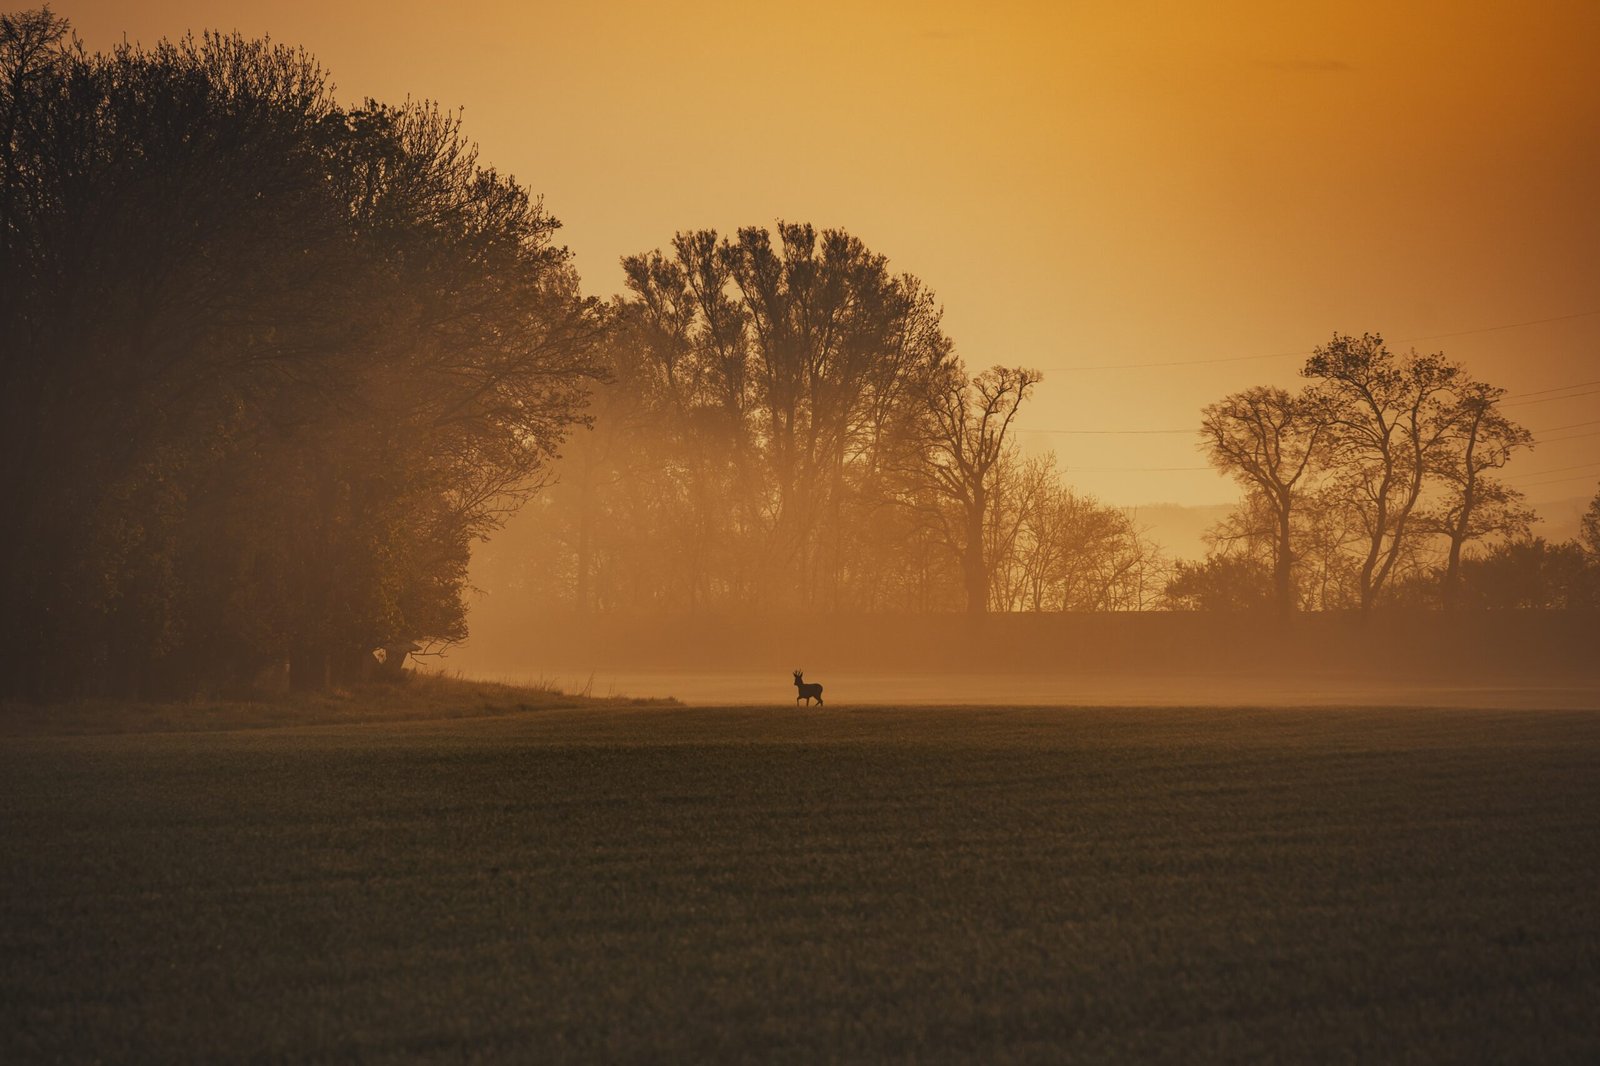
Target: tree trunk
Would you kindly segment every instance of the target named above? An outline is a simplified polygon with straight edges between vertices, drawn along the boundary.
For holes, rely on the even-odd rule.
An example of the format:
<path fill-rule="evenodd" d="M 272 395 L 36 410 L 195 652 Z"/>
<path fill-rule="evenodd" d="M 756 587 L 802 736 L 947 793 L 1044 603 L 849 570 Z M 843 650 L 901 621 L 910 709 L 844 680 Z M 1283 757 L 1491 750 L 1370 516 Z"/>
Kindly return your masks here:
<path fill-rule="evenodd" d="M 1376 539 L 1372 543 L 1368 554 L 1359 573 L 1359 608 L 1361 621 L 1364 626 L 1369 619 L 1376 594 L 1375 577 L 1381 545 L 1381 539 Z"/>
<path fill-rule="evenodd" d="M 331 682 L 340 686 L 357 684 L 371 679 L 378 664 L 370 649 L 346 648 L 329 657 L 330 667 L 329 673 Z"/>
<path fill-rule="evenodd" d="M 1447 560 L 1447 566 L 1441 586 L 1442 605 L 1445 610 L 1451 611 L 1456 609 L 1458 598 L 1460 575 L 1460 559 L 1462 548 L 1462 538 L 1452 535 Z"/>
<path fill-rule="evenodd" d="M 1462 492 L 1462 504 L 1458 515 L 1448 532 L 1450 544 L 1446 571 L 1441 588 L 1442 605 L 1445 610 L 1454 610 L 1458 599 L 1460 558 L 1462 549 L 1470 529 L 1471 516 L 1477 502 L 1477 481 L 1473 461 L 1478 424 L 1475 420 L 1465 453 L 1466 477 Z"/>
<path fill-rule="evenodd" d="M 1287 509 L 1280 512 L 1277 549 L 1274 570 L 1275 593 L 1277 609 L 1280 616 L 1287 618 L 1293 611 L 1291 526 Z"/>
<path fill-rule="evenodd" d="M 973 615 L 983 614 L 987 611 L 988 577 L 984 557 L 982 511 L 980 507 L 975 509 L 976 519 L 969 517 L 966 543 L 962 558 L 967 600 L 967 613 Z"/>
<path fill-rule="evenodd" d="M 329 656 L 323 648 L 297 648 L 290 654 L 290 689 L 296 691 L 321 691 L 327 688 L 329 683 Z"/>

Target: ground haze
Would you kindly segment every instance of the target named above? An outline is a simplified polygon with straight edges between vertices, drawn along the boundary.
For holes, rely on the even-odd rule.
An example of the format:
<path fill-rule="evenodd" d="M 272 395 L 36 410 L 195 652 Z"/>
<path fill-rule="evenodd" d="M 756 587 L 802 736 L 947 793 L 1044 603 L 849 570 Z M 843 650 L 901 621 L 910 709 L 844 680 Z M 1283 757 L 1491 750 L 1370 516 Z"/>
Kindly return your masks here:
<path fill-rule="evenodd" d="M 1595 1061 L 1600 1045 L 1592 998 L 1600 965 L 1600 716 L 1572 711 L 1249 709 L 833 708 L 776 707 L 543 710 L 448 721 L 265 728 L 232 732 L 9 738 L 0 743 L 0 829 L 9 845 L 0 888 L 0 1058 L 369 1058 L 539 1055 L 540 1059 L 891 1058 L 1060 1061 L 1064 1058 Z"/>

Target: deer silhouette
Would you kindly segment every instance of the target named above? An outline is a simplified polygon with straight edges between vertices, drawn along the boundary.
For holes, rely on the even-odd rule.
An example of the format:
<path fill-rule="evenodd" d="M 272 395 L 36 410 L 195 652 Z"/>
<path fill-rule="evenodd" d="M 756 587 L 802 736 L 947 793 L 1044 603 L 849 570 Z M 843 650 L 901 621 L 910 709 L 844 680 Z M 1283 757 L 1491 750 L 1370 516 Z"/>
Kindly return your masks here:
<path fill-rule="evenodd" d="M 798 669 L 794 671 L 794 683 L 797 689 L 797 705 L 801 699 L 806 699 L 806 705 L 810 706 L 810 699 L 815 698 L 819 706 L 823 706 L 823 685 L 816 683 L 805 683 L 803 676 L 803 671 Z"/>

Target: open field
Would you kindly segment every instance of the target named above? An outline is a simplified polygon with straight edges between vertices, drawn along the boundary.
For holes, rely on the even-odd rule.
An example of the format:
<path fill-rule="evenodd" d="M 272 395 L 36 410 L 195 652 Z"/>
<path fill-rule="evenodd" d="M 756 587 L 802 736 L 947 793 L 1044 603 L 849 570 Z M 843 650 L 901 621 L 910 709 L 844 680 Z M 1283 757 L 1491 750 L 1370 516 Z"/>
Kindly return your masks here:
<path fill-rule="evenodd" d="M 1193 707 L 1200 702 L 1237 708 L 1304 707 L 1462 708 L 1516 710 L 1600 709 L 1600 677 L 1500 679 L 1490 684 L 1435 677 L 1378 679 L 1349 674 L 1302 674 L 1296 677 L 1249 676 L 1216 672 L 1181 674 L 1077 671 L 1067 676 L 1032 673 L 997 673 L 846 671 L 830 669 L 824 674 L 828 704 L 836 709 L 923 706 L 1162 708 Z M 696 706 L 746 706 L 781 701 L 794 691 L 787 671 L 778 666 L 765 671 L 604 671 L 552 665 L 537 675 L 551 685 L 590 689 L 602 698 L 612 693 L 659 692 Z M 529 682 L 529 674 L 508 671 L 488 676 L 510 688 Z"/>
<path fill-rule="evenodd" d="M 1571 710 L 833 708 L 808 712 L 780 708 L 536 708 L 482 717 L 160 733 L 9 736 L 0 741 L 0 1060 L 508 1058 L 691 1061 L 702 1059 L 1234 1060 L 1596 1062 L 1600 1046 L 1600 713 Z"/>

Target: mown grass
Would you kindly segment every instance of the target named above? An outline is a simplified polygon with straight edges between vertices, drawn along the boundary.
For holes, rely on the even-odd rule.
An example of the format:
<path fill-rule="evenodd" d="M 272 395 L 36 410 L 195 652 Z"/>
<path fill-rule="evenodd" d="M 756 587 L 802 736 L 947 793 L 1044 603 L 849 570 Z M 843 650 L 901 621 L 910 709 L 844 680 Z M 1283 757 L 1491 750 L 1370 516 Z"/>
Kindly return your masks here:
<path fill-rule="evenodd" d="M 1596 1062 L 1600 1042 L 1600 713 L 1420 710 L 732 709 L 589 707 L 480 718 L 174 734 L 10 738 L 1 743 L 0 1060 L 294 1060 L 460 1058 L 547 1060 L 1412 1061 Z"/>

